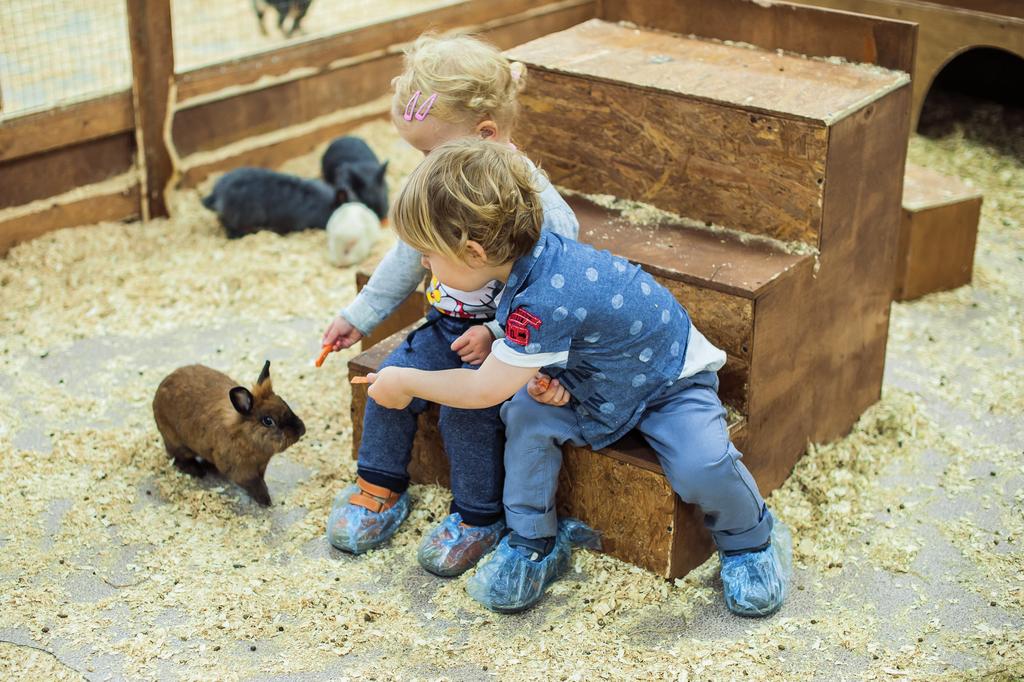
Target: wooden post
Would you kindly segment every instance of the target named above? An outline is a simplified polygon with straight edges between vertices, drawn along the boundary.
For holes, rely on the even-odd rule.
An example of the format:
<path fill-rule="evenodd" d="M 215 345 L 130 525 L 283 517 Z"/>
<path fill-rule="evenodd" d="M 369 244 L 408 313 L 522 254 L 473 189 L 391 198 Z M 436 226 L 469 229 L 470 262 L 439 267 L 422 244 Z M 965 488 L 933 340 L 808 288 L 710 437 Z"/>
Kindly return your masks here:
<path fill-rule="evenodd" d="M 163 191 L 172 173 L 172 161 L 163 136 L 174 72 L 174 63 L 170 0 L 126 0 L 133 74 L 133 96 L 136 137 L 141 178 L 141 212 L 144 220 L 168 215 Z"/>

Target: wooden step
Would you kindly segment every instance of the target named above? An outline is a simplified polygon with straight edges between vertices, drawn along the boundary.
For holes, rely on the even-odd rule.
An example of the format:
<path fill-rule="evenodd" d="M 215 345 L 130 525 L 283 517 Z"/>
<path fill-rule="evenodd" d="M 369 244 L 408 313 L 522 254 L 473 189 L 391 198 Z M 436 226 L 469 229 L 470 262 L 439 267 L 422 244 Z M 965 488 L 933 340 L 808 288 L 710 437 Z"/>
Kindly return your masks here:
<path fill-rule="evenodd" d="M 623 218 L 620 211 L 602 206 L 582 196 L 570 196 L 568 202 L 580 220 L 580 240 L 601 249 L 606 249 L 641 266 L 672 292 L 689 313 L 694 324 L 712 343 L 726 351 L 729 360 L 720 373 L 720 394 L 724 402 L 733 406 L 742 413 L 747 412 L 751 362 L 758 351 L 754 336 L 755 318 L 759 301 L 777 287 L 789 287 L 791 278 L 809 278 L 814 268 L 814 257 L 788 253 L 762 241 L 742 239 L 736 235 L 694 228 L 665 217 L 654 217 L 642 225 Z"/>
<path fill-rule="evenodd" d="M 817 247 L 815 267 L 800 266 L 753 298 L 751 355 L 744 413 L 749 433 L 745 461 L 765 494 L 782 483 L 809 442 L 826 442 L 843 435 L 880 395 L 899 234 L 899 213 L 911 104 L 910 76 L 903 72 L 795 56 L 762 49 L 591 21 L 507 51 L 531 70 L 516 141 L 560 186 L 590 194 L 602 193 L 637 200 L 700 222 Z M 768 45 L 777 37 L 745 27 Z M 695 23 L 702 10 L 681 10 Z"/>
<path fill-rule="evenodd" d="M 508 56 L 529 66 L 531 79 L 522 97 L 523 115 L 516 135 L 525 151 L 541 163 L 556 184 L 587 193 L 607 193 L 648 203 L 681 215 L 748 232 L 820 245 L 830 127 L 871 107 L 875 101 L 910 83 L 906 73 L 793 56 L 760 49 L 625 27 L 595 19 L 508 50 Z"/>
<path fill-rule="evenodd" d="M 683 503 L 668 485 L 656 456 L 639 435 L 633 432 L 610 447 L 595 451 L 585 447 L 565 447 L 557 497 L 559 514 L 579 518 L 601 531 L 604 551 L 623 560 L 648 569 L 667 578 L 677 578 L 702 563 L 713 551 L 713 544 L 697 508 Z M 437 427 L 439 409 L 435 406 L 421 414 L 409 469 L 412 482 L 450 486 L 450 467 Z M 389 353 L 405 338 L 411 326 L 378 344 L 349 362 L 350 378 L 376 370 Z M 352 386 L 353 457 L 357 456 L 367 395 L 365 386 Z M 730 416 L 730 435 L 741 451 L 746 445 L 746 420 L 733 412 Z M 631 500 L 629 504 L 615 503 L 623 499 Z"/>
<path fill-rule="evenodd" d="M 981 192 L 956 179 L 917 165 L 907 164 L 904 182 L 900 248 L 897 261 L 896 300 L 911 300 L 929 293 L 956 288 L 971 282 L 976 240 L 982 202 Z"/>

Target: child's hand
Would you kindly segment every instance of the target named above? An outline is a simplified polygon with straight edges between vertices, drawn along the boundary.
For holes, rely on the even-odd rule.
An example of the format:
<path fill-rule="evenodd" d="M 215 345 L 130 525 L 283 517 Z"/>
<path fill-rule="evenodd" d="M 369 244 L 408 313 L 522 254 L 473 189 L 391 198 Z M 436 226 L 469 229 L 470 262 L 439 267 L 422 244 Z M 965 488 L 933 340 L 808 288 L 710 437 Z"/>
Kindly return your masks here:
<path fill-rule="evenodd" d="M 381 406 L 390 409 L 403 409 L 409 405 L 413 397 L 406 393 L 401 378 L 401 368 L 387 367 L 376 373 L 369 373 L 366 378 L 369 382 L 368 395 Z"/>
<path fill-rule="evenodd" d="M 338 351 L 350 347 L 362 338 L 364 335 L 349 322 L 341 316 L 337 316 L 331 323 L 325 331 L 322 339 L 321 346 L 331 346 L 334 351 Z"/>
<path fill-rule="evenodd" d="M 492 343 L 494 339 L 489 329 L 483 325 L 477 325 L 470 328 L 451 344 L 451 350 L 459 354 L 461 360 L 465 363 L 479 365 L 485 360 L 490 353 Z"/>
<path fill-rule="evenodd" d="M 569 401 L 570 393 L 559 383 L 557 379 L 552 379 L 542 373 L 537 373 L 529 382 L 527 386 L 527 391 L 530 396 L 540 403 L 555 406 L 563 406 Z"/>

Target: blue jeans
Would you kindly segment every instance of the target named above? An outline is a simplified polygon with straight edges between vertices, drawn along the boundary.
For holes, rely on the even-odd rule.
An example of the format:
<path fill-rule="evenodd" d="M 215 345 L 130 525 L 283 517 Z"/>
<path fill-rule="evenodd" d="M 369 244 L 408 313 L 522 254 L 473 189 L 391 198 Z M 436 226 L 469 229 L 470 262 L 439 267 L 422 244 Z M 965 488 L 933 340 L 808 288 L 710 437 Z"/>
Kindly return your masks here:
<path fill-rule="evenodd" d="M 773 522 L 753 479 L 740 460 L 742 456 L 729 439 L 724 410 L 717 394 L 717 374 L 704 372 L 676 382 L 672 388 L 651 402 L 636 427 L 656 453 L 669 483 L 682 500 L 698 505 L 704 513 L 705 524 L 721 550 L 730 551 L 758 548 L 768 542 Z M 555 407 L 538 403 L 522 389 L 500 409 L 508 434 L 505 452 L 506 476 L 504 494 L 506 521 L 512 530 L 527 538 L 552 537 L 557 531 L 555 498 L 563 444 L 585 445 L 575 413 L 569 406 Z"/>
<path fill-rule="evenodd" d="M 466 524 L 487 526 L 503 517 L 501 498 L 503 475 L 504 428 L 498 407 L 480 410 L 457 409 L 440 406 L 439 430 L 450 462 L 452 497 L 451 511 L 460 513 Z M 399 492 L 405 491 L 409 484 L 408 468 L 419 415 L 429 406 L 427 401 L 415 398 L 406 408 L 399 410 L 383 408 L 371 399 L 367 401 L 358 456 L 358 474 L 369 482 Z M 381 366 L 408 367 L 431 371 L 468 367 L 449 346 L 471 326 L 481 324 L 484 320 L 460 320 L 431 311 L 428 316 L 429 325 L 419 329 L 390 354 Z"/>

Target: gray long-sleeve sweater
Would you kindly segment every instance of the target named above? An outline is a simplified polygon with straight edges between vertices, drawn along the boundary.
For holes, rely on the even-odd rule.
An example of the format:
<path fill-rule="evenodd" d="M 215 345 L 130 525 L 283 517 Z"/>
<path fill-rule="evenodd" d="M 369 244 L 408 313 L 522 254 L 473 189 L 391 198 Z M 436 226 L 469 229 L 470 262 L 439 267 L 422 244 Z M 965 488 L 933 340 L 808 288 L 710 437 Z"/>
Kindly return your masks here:
<path fill-rule="evenodd" d="M 423 280 L 428 271 L 421 265 L 421 254 L 402 241 L 398 241 L 382 260 L 366 285 L 352 302 L 340 314 L 364 335 L 368 334 L 400 304 Z M 543 173 L 534 167 L 536 180 L 542 188 L 540 195 L 543 212 L 543 229 L 574 239 L 578 238 L 579 224 L 574 213 Z M 497 339 L 503 336 L 500 327 L 492 320 L 486 324 Z"/>

